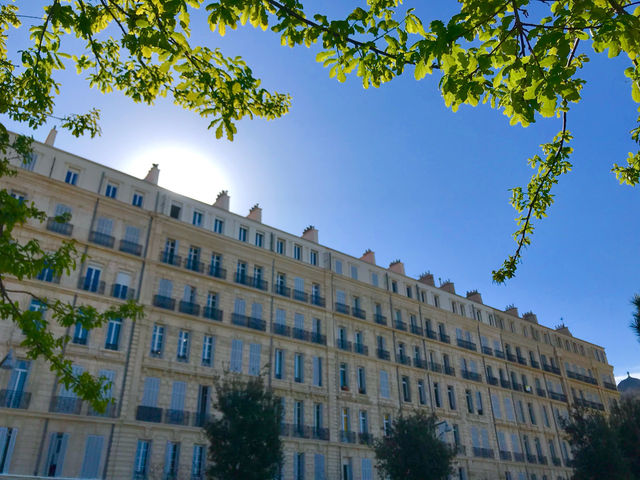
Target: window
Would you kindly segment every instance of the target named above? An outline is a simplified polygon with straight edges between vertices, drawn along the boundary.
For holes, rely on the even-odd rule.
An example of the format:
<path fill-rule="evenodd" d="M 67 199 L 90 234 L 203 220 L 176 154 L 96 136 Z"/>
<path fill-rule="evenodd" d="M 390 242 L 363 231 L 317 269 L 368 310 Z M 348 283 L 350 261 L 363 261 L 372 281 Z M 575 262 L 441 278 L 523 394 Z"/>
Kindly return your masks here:
<path fill-rule="evenodd" d="M 242 363 L 243 345 L 243 341 L 238 339 L 233 339 L 231 347 L 230 371 L 240 373 L 242 372 Z"/>
<path fill-rule="evenodd" d="M 191 473 L 191 480 L 201 480 L 204 478 L 205 468 L 204 468 L 206 449 L 204 445 L 194 444 L 193 451 Z"/>
<path fill-rule="evenodd" d="M 147 440 L 138 440 L 137 445 L 134 463 L 134 478 L 139 479 L 146 479 L 147 477 L 150 452 L 151 441 Z"/>
<path fill-rule="evenodd" d="M 261 355 L 261 344 L 251 343 L 249 351 L 249 365 L 248 374 L 254 376 L 260 375 Z"/>
<path fill-rule="evenodd" d="M 371 275 L 371 282 L 373 286 L 378 287 L 379 285 L 379 281 L 378 274 L 374 272 L 372 272 Z"/>
<path fill-rule="evenodd" d="M 92 479 L 99 478 L 99 469 L 101 462 L 101 457 L 104 440 L 104 436 L 94 435 L 88 435 L 85 445 L 85 451 L 80 476 L 82 478 Z"/>
<path fill-rule="evenodd" d="M 187 362 L 189 357 L 190 337 L 190 333 L 185 330 L 180 330 L 178 339 L 177 354 L 177 360 L 180 361 Z"/>
<path fill-rule="evenodd" d="M 450 385 L 448 386 L 447 387 L 447 392 L 448 396 L 449 406 L 451 410 L 456 410 L 456 404 L 454 388 L 454 387 Z"/>
<path fill-rule="evenodd" d="M 105 191 L 105 196 L 114 199 L 117 197 L 117 193 L 118 187 L 116 184 L 108 182 Z"/>
<path fill-rule="evenodd" d="M 18 431 L 18 429 L 14 428 L 0 427 L 0 473 L 9 473 L 11 460 Z"/>
<path fill-rule="evenodd" d="M 335 262 L 335 272 L 338 274 L 342 274 L 342 263 L 341 261 L 336 259 Z"/>
<path fill-rule="evenodd" d="M 418 398 L 420 405 L 424 405 L 427 403 L 426 400 L 426 396 L 424 382 L 423 380 L 418 380 L 417 384 L 418 392 Z"/>
<path fill-rule="evenodd" d="M 294 410 L 293 415 L 294 425 L 300 429 L 302 429 L 304 422 L 304 405 L 303 401 L 295 400 L 294 403 Z"/>
<path fill-rule="evenodd" d="M 106 337 L 105 342 L 105 349 L 113 350 L 117 351 L 119 348 L 119 342 L 120 334 L 122 326 L 122 319 L 111 319 L 108 324 Z"/>
<path fill-rule="evenodd" d="M 468 412 L 472 414 L 474 411 L 473 396 L 471 390 L 466 389 L 465 393 L 466 399 L 467 404 Z"/>
<path fill-rule="evenodd" d="M 358 280 L 358 270 L 357 266 L 353 265 L 352 264 L 350 268 L 351 272 L 351 275 L 352 279 L 357 280 Z"/>
<path fill-rule="evenodd" d="M 192 224 L 195 226 L 201 227 L 203 222 L 203 213 L 199 211 L 195 210 L 194 210 L 192 218 Z"/>
<path fill-rule="evenodd" d="M 366 372 L 364 367 L 358 367 L 357 372 L 358 393 L 362 394 L 366 394 Z"/>
<path fill-rule="evenodd" d="M 528 403 L 528 411 L 531 423 L 533 424 L 531 425 L 537 425 L 536 417 L 535 414 L 534 407 L 532 403 Z"/>
<path fill-rule="evenodd" d="M 391 285 L 393 294 L 394 293 L 398 293 L 398 285 L 396 281 L 394 280 L 392 280 Z"/>
<path fill-rule="evenodd" d="M 293 253 L 293 258 L 296 260 L 301 260 L 302 256 L 302 248 L 300 245 L 294 244 Z"/>
<path fill-rule="evenodd" d="M 368 415 L 367 411 L 363 410 L 362 409 L 359 413 L 359 432 L 363 434 L 368 434 L 369 430 L 368 425 Z"/>
<path fill-rule="evenodd" d="M 101 291 L 104 287 L 104 282 L 100 282 L 101 268 L 95 266 L 91 266 L 87 268 L 85 276 L 81 279 L 82 283 L 81 288 L 86 291 L 98 293 L 102 293 Z"/>
<path fill-rule="evenodd" d="M 141 405 L 149 407 L 157 407 L 160 383 L 160 379 L 155 377 L 145 377 L 143 388 L 143 397 L 142 395 Z"/>
<path fill-rule="evenodd" d="M 407 285 L 406 288 L 406 295 L 408 298 L 412 298 L 412 291 L 411 286 Z"/>
<path fill-rule="evenodd" d="M 282 239 L 277 239 L 276 244 L 276 253 L 283 255 L 285 254 L 285 241 Z"/>
<path fill-rule="evenodd" d="M 138 192 L 134 192 L 132 199 L 132 205 L 138 207 L 142 207 L 143 205 L 144 200 L 144 196 L 143 194 Z"/>
<path fill-rule="evenodd" d="M 388 372 L 384 370 L 380 370 L 380 395 L 382 398 L 389 399 L 390 397 L 389 379 Z"/>
<path fill-rule="evenodd" d="M 69 168 L 71 169 L 68 169 L 65 177 L 65 183 L 75 186 L 77 182 L 79 176 L 79 172 L 77 170 L 73 169 Z"/>
<path fill-rule="evenodd" d="M 72 341 L 74 344 L 83 345 L 87 345 L 88 341 L 88 331 L 79 321 L 75 325 L 74 333 Z"/>
<path fill-rule="evenodd" d="M 325 458 L 323 454 L 314 454 L 314 480 L 326 480 L 325 471 Z"/>
<path fill-rule="evenodd" d="M 314 427 L 317 431 L 322 428 L 323 428 L 323 405 L 317 402 L 314 406 Z"/>
<path fill-rule="evenodd" d="M 164 476 L 165 480 L 176 480 L 178 472 L 179 465 L 180 443 L 168 441 L 166 448 L 164 471 Z"/>
<path fill-rule="evenodd" d="M 312 265 L 317 265 L 318 263 L 318 252 L 313 250 L 311 250 L 310 253 L 310 259 L 309 263 Z"/>
<path fill-rule="evenodd" d="M 407 376 L 403 376 L 402 379 L 402 388 L 403 400 L 406 402 L 411 402 L 409 379 Z"/>
<path fill-rule="evenodd" d="M 156 324 L 153 329 L 151 345 L 151 349 L 150 352 L 152 356 L 161 356 L 163 351 L 164 335 L 165 327 Z"/>
<path fill-rule="evenodd" d="M 22 168 L 28 171 L 33 171 L 36 163 L 37 158 L 37 154 L 33 152 L 29 154 L 29 158 L 25 163 L 24 159 L 22 163 Z"/>
<path fill-rule="evenodd" d="M 383 415 L 383 432 L 386 437 L 390 434 L 391 422 L 390 414 L 386 413 L 384 414 Z"/>
<path fill-rule="evenodd" d="M 348 367 L 346 363 L 341 363 L 339 369 L 339 381 L 340 389 L 343 390 L 347 391 L 349 390 L 348 383 Z"/>
<path fill-rule="evenodd" d="M 274 356 L 275 360 L 274 361 L 274 377 L 277 379 L 284 379 L 284 351 L 280 349 L 276 349 Z"/>
<path fill-rule="evenodd" d="M 172 204 L 170 208 L 170 212 L 169 216 L 172 218 L 176 219 L 180 219 L 181 211 L 181 206 L 177 204 Z"/>
<path fill-rule="evenodd" d="M 222 234 L 224 233 L 224 221 L 218 218 L 214 218 L 214 228 L 213 230 L 215 233 Z"/>
<path fill-rule="evenodd" d="M 62 476 L 63 467 L 68 440 L 69 435 L 65 433 L 52 433 L 50 436 L 49 447 L 44 475 L 48 477 L 58 477 Z"/>
<path fill-rule="evenodd" d="M 248 230 L 246 227 L 242 227 L 242 225 L 239 229 L 238 239 L 242 242 L 246 242 L 247 240 Z"/>
<path fill-rule="evenodd" d="M 304 358 L 303 354 L 299 353 L 295 353 L 294 358 L 294 381 L 298 383 L 304 383 Z"/>
<path fill-rule="evenodd" d="M 476 403 L 477 411 L 478 415 L 483 415 L 483 405 L 482 394 L 479 390 L 476 393 Z"/>
<path fill-rule="evenodd" d="M 440 392 L 439 383 L 435 382 L 434 385 L 434 398 L 436 407 L 441 407 L 442 405 Z"/>
<path fill-rule="evenodd" d="M 543 415 L 543 419 L 544 423 L 547 428 L 550 428 L 550 422 L 547 409 L 543 404 L 542 409 Z"/>
<path fill-rule="evenodd" d="M 293 459 L 294 473 L 294 480 L 304 480 L 305 476 L 304 477 L 305 469 L 305 454 L 300 452 L 296 452 Z"/>
<path fill-rule="evenodd" d="M 262 248 L 264 245 L 264 234 L 259 232 L 256 232 L 255 239 L 255 245 L 258 247 Z"/>
<path fill-rule="evenodd" d="M 440 300 L 438 295 L 434 295 L 433 298 L 434 302 L 434 306 L 437 308 L 441 307 L 440 306 Z"/>
<path fill-rule="evenodd" d="M 22 193 L 12 190 L 10 194 L 12 198 L 18 200 L 19 204 L 23 204 L 24 203 L 26 198 L 26 194 Z"/>
<path fill-rule="evenodd" d="M 313 367 L 313 385 L 318 387 L 322 387 L 322 357 L 313 357 L 312 361 Z"/>
<path fill-rule="evenodd" d="M 212 366 L 213 362 L 215 343 L 215 337 L 206 334 L 203 338 L 202 361 L 202 366 Z"/>

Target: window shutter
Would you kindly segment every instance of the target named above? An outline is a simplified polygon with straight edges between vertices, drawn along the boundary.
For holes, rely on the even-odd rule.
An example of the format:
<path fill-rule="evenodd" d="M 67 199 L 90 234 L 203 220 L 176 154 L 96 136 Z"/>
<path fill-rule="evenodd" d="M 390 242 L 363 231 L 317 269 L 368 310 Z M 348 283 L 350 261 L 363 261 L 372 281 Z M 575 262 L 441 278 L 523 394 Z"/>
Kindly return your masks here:
<path fill-rule="evenodd" d="M 304 330 L 304 315 L 303 315 L 299 313 L 295 313 L 294 318 L 294 327 L 299 330 Z"/>
<path fill-rule="evenodd" d="M 232 344 L 230 364 L 230 370 L 234 372 L 242 372 L 242 356 L 243 344 L 242 340 L 232 339 Z"/>
<path fill-rule="evenodd" d="M 479 435 L 478 428 L 472 425 L 471 430 L 472 444 L 474 448 L 479 448 L 480 446 L 480 439 Z"/>
<path fill-rule="evenodd" d="M 114 383 L 115 376 L 115 372 L 110 370 L 100 370 L 99 372 L 99 376 L 102 376 L 106 378 L 108 382 L 111 382 L 111 386 L 110 384 L 105 394 L 106 398 L 112 398 L 113 383 Z"/>
<path fill-rule="evenodd" d="M 258 319 L 262 319 L 262 305 L 263 304 L 255 302 L 257 303 L 252 303 L 251 314 L 252 317 Z"/>
<path fill-rule="evenodd" d="M 143 395 L 142 401 L 142 405 L 150 407 L 157 407 L 157 402 L 160 383 L 160 379 L 155 377 L 146 377 L 145 379 Z"/>
<path fill-rule="evenodd" d="M 488 432 L 486 428 L 483 428 L 480 430 L 482 442 L 482 448 L 487 449 L 491 448 L 490 447 Z"/>
<path fill-rule="evenodd" d="M 184 404 L 186 388 L 186 383 L 181 381 L 174 381 L 173 384 L 171 403 L 171 410 L 182 411 L 184 410 Z"/>
<path fill-rule="evenodd" d="M 298 457 L 298 453 L 294 452 L 293 455 L 293 480 L 299 480 L 299 474 Z"/>
<path fill-rule="evenodd" d="M 72 212 L 71 207 L 68 206 L 63 204 L 57 204 L 56 207 L 55 212 L 55 216 L 59 216 L 64 214 L 66 213 L 70 213 Z"/>
<path fill-rule="evenodd" d="M 171 297 L 172 293 L 173 285 L 171 281 L 172 280 L 164 279 L 160 279 L 159 284 L 158 292 L 160 296 L 169 297 Z"/>
<path fill-rule="evenodd" d="M 136 227 L 131 226 L 127 225 L 125 228 L 125 232 L 124 239 L 129 242 L 138 244 L 140 234 L 140 230 Z"/>
<path fill-rule="evenodd" d="M 337 302 L 342 304 L 346 304 L 346 294 L 344 291 L 338 290 L 336 292 L 336 298 Z"/>
<path fill-rule="evenodd" d="M 97 232 L 107 235 L 111 235 L 111 234 L 113 227 L 113 220 L 108 218 L 103 217 L 99 217 L 97 220 Z"/>
<path fill-rule="evenodd" d="M 325 480 L 325 458 L 323 454 L 315 454 L 314 463 L 314 470 L 315 474 L 314 476 L 314 480 Z"/>
<path fill-rule="evenodd" d="M 60 443 L 60 448 L 57 457 L 55 477 L 59 477 L 62 476 L 65 457 L 68 439 L 69 435 L 65 433 L 62 436 Z"/>
<path fill-rule="evenodd" d="M 250 349 L 249 372 L 250 375 L 259 375 L 260 371 L 261 344 L 250 344 Z"/>
<path fill-rule="evenodd" d="M 367 458 L 362 458 L 362 463 L 361 467 L 362 473 L 362 480 L 373 480 L 372 462 L 371 459 Z"/>
<path fill-rule="evenodd" d="M 294 289 L 298 291 L 304 291 L 304 279 L 299 277 L 295 277 L 294 280 Z"/>
<path fill-rule="evenodd" d="M 275 322 L 277 325 L 281 325 L 284 326 L 286 322 L 286 311 L 282 309 L 277 309 L 276 312 L 276 317 Z"/>
<path fill-rule="evenodd" d="M 316 386 L 321 386 L 321 358 L 319 357 L 313 357 L 312 363 L 313 367 L 313 385 Z"/>
<path fill-rule="evenodd" d="M 244 300 L 240 298 L 236 298 L 235 300 L 234 309 L 234 313 L 242 315 L 246 314 L 245 313 L 245 302 Z"/>
<path fill-rule="evenodd" d="M 81 473 L 81 477 L 85 479 L 92 479 L 99 478 L 99 469 L 101 461 L 101 454 L 104 440 L 103 436 L 92 435 L 88 435 L 86 443 L 85 452 Z"/>
<path fill-rule="evenodd" d="M 63 397 L 72 398 L 76 398 L 76 393 L 72 389 L 68 388 L 63 384 L 61 387 L 59 395 Z M 72 374 L 75 378 L 83 373 L 83 367 L 76 365 L 72 365 Z"/>

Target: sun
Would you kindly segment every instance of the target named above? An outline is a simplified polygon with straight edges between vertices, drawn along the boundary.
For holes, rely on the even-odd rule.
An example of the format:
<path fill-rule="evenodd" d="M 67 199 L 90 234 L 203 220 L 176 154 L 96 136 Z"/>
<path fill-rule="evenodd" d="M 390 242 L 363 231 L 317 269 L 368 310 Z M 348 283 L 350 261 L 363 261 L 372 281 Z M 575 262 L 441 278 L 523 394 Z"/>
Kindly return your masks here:
<path fill-rule="evenodd" d="M 143 149 L 133 154 L 131 168 L 135 170 L 138 176 L 143 178 L 153 163 L 157 163 L 160 169 L 159 186 L 206 203 L 213 203 L 219 191 L 231 188 L 228 176 L 219 159 L 209 153 L 205 153 L 189 145 L 172 142 Z"/>

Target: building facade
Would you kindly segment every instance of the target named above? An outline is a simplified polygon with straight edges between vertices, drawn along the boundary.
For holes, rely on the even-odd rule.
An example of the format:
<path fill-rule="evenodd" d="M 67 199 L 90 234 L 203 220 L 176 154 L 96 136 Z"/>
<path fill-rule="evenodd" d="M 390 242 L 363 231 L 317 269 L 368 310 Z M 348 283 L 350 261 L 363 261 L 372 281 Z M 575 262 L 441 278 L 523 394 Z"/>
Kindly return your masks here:
<path fill-rule="evenodd" d="M 12 370 L 0 370 L 0 479 L 14 475 L 117 479 L 201 479 L 206 463 L 206 439 L 201 426 L 211 412 L 212 376 L 228 370 L 247 375 L 263 374 L 285 405 L 282 433 L 285 444 L 284 480 L 320 479 L 371 480 L 378 478 L 370 444 L 400 412 L 429 408 L 444 421 L 438 435 L 458 449 L 454 479 L 566 480 L 570 477 L 568 444 L 561 437 L 558 419 L 573 402 L 606 411 L 619 396 L 603 348 L 573 337 L 565 326 L 551 329 L 539 324 L 533 312 L 520 316 L 515 306 L 503 311 L 483 304 L 479 292 L 457 295 L 452 281 L 436 286 L 431 273 L 412 280 L 399 260 L 383 268 L 370 250 L 358 259 L 321 245 L 313 226 L 296 236 L 263 224 L 257 204 L 246 217 L 230 212 L 228 192 L 222 192 L 211 206 L 158 187 L 157 165 L 141 180 L 58 149 L 48 144 L 35 143 L 32 163 L 20 167 L 18 176 L 0 179 L 3 188 L 34 203 L 51 217 L 44 223 L 31 222 L 16 233 L 22 242 L 36 237 L 48 251 L 73 238 L 87 259 L 73 274 L 58 279 L 45 269 L 36 280 L 21 282 L 21 286 L 39 295 L 103 309 L 133 297 L 145 306 L 145 319 L 135 322 L 123 319 L 89 332 L 78 326 L 71 328 L 65 354 L 73 361 L 74 371 L 103 375 L 112 380 L 111 403 L 105 414 L 98 414 L 57 381 L 44 362 L 26 360 L 20 346 L 22 335 L 12 322 L 0 322 L 1 356 L 12 348 L 16 357 Z M 15 296 L 23 308 L 40 308 L 28 296 Z M 70 223 L 56 223 L 53 217 L 68 211 L 72 216 Z"/>

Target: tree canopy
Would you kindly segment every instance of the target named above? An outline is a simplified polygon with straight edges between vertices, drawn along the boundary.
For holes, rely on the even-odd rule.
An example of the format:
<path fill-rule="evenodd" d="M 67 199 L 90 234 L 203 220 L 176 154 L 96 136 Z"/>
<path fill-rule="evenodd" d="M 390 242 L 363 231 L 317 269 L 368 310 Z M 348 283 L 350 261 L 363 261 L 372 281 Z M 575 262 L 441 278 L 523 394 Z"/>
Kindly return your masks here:
<path fill-rule="evenodd" d="M 374 449 L 376 457 L 376 465 L 379 473 L 393 480 L 440 480 L 446 477 L 452 470 L 452 461 L 455 455 L 451 448 L 437 436 L 437 417 L 433 414 L 428 414 L 422 411 L 417 411 L 407 415 L 401 415 L 392 422 L 388 432 L 374 443 Z"/>
<path fill-rule="evenodd" d="M 55 111 L 56 71 L 71 65 L 102 93 L 119 90 L 136 102 L 152 103 L 159 97 L 170 96 L 177 105 L 209 119 L 217 137 L 234 138 L 237 121 L 245 117 L 277 118 L 288 111 L 291 99 L 285 94 L 267 91 L 240 57 L 226 57 L 221 50 L 190 44 L 191 15 L 205 15 L 210 30 L 221 35 L 247 24 L 279 35 L 283 46 L 318 45 L 317 60 L 329 69 L 329 75 L 343 82 L 350 73 L 360 77 L 365 88 L 378 86 L 410 71 L 417 80 L 437 71 L 440 91 L 446 105 L 455 111 L 459 106 L 485 103 L 503 112 L 512 124 L 528 125 L 543 117 L 559 118 L 558 134 L 527 160 L 535 172 L 526 186 L 513 188 L 511 202 L 517 211 L 516 249 L 492 275 L 498 283 L 514 276 L 524 248 L 531 243 L 535 220 L 545 217 L 554 199 L 552 188 L 572 168 L 568 112 L 580 100 L 585 80 L 579 75 L 591 52 L 606 52 L 610 58 L 625 54 L 629 61 L 624 73 L 629 79 L 632 102 L 640 103 L 640 6 L 631 0 L 461 0 L 454 14 L 427 22 L 428 8 L 417 3 L 415 9 L 396 0 L 368 0 L 365 5 L 355 4 L 340 18 L 330 19 L 328 12 L 312 11 L 317 6 L 296 0 L 98 0 L 50 0 L 40 21 L 30 28 L 31 45 L 19 54 L 7 51 L 5 40 L 0 43 L 0 113 L 36 128 L 52 116 L 58 116 L 63 126 L 75 134 L 99 134 L 98 113 L 95 109 L 79 114 L 61 114 Z M 640 178 L 640 151 L 614 163 L 612 170 L 622 184 L 636 185 Z M 0 30 L 5 38 L 22 22 L 18 5 L 9 2 L 0 8 Z M 640 142 L 640 125 L 630 125 L 632 141 Z M 68 51 L 63 48 L 67 35 L 78 39 Z"/>
<path fill-rule="evenodd" d="M 233 480 L 237 479 L 262 480 L 275 478 L 283 461 L 283 449 L 280 433 L 283 409 L 280 399 L 269 389 L 265 387 L 262 377 L 258 376 L 245 380 L 237 374 L 227 374 L 215 382 L 216 397 L 214 404 L 214 416 L 205 427 L 207 436 L 210 443 L 208 455 L 211 462 L 208 472 L 209 478 L 219 480 Z"/>

